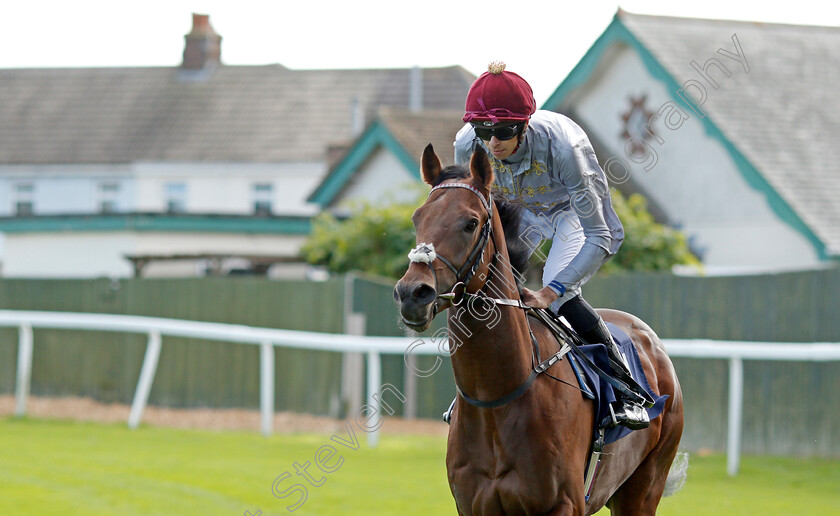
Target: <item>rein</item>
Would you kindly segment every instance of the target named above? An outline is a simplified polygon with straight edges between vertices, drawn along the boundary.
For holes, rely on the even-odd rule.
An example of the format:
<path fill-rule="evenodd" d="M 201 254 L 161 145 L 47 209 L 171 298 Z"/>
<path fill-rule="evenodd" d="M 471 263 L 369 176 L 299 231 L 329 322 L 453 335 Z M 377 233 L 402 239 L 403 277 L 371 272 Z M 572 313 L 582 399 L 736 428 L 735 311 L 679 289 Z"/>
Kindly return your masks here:
<path fill-rule="evenodd" d="M 483 259 L 489 239 L 494 238 L 492 231 L 492 195 L 487 199 L 474 187 L 466 183 L 454 182 L 441 184 L 432 188 L 429 195 L 436 190 L 452 188 L 462 188 L 473 192 L 481 201 L 488 214 L 488 218 L 483 226 L 478 240 L 465 261 L 460 267 L 456 267 L 449 261 L 435 251 L 433 244 L 421 243 L 408 254 L 410 261 L 418 263 L 426 263 L 431 270 L 435 281 L 435 291 L 439 290 L 436 272 L 432 263 L 437 259 L 444 263 L 455 275 L 456 281 L 451 292 L 438 295 L 438 298 L 449 300 L 455 306 L 460 305 L 464 299 L 477 299 L 501 305 L 512 306 L 526 310 L 531 309 L 520 300 L 493 298 L 489 297 L 480 290 L 476 293 L 466 292 L 466 288 Z M 503 397 L 490 401 L 480 400 L 467 396 L 455 381 L 457 393 L 466 401 L 472 405 L 483 408 L 493 408 L 502 406 L 515 400 L 527 392 L 539 374 L 544 372 L 572 349 L 565 340 L 560 350 L 545 360 L 541 361 L 539 347 L 535 336 L 528 325 L 532 343 L 532 365 L 530 373 L 526 380 L 514 390 Z M 438 306 L 435 302 L 434 310 L 435 316 L 438 312 Z"/>

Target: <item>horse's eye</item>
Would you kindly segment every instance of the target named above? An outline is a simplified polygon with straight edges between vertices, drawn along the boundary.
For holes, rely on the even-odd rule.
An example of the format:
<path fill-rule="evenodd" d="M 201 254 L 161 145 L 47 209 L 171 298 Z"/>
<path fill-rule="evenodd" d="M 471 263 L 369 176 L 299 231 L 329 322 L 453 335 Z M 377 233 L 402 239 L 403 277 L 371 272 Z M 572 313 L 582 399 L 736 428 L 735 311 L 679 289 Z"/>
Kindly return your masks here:
<path fill-rule="evenodd" d="M 477 220 L 473 219 L 466 223 L 465 228 L 464 227 L 465 232 L 472 232 L 477 228 L 478 222 Z"/>

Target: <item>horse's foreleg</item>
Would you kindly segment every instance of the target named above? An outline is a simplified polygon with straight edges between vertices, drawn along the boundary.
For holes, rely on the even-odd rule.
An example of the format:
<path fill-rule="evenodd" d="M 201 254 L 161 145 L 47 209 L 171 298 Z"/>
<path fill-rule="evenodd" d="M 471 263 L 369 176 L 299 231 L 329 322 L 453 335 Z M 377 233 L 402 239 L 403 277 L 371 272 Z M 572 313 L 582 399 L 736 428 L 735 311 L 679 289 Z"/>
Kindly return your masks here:
<path fill-rule="evenodd" d="M 544 516 L 584 516 L 585 512 L 585 502 L 581 496 L 581 500 L 575 500 L 571 498 L 564 497 L 558 505 L 557 505 L 551 510 L 545 513 Z"/>

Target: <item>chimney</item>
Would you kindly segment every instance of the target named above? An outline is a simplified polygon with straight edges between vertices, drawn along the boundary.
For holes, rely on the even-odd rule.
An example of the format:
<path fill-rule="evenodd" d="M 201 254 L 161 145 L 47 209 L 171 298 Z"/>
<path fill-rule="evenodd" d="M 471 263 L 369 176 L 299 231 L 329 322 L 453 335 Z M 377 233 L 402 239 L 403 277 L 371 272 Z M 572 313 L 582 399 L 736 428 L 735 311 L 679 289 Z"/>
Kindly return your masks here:
<path fill-rule="evenodd" d="M 410 112 L 417 113 L 423 110 L 423 72 L 422 68 L 418 66 L 414 66 L 411 70 L 410 75 L 410 83 L 409 104 Z"/>
<path fill-rule="evenodd" d="M 365 120 L 365 109 L 363 103 L 355 96 L 351 101 L 350 109 L 351 121 L 351 136 L 354 138 L 359 137 L 365 128 L 366 121 Z"/>
<path fill-rule="evenodd" d="M 221 47 L 221 37 L 214 30 L 210 24 L 208 15 L 193 13 L 193 26 L 191 32 L 185 36 L 185 45 L 183 56 L 182 68 L 189 70 L 200 70 L 208 68 L 213 68 L 221 63 L 220 59 Z"/>

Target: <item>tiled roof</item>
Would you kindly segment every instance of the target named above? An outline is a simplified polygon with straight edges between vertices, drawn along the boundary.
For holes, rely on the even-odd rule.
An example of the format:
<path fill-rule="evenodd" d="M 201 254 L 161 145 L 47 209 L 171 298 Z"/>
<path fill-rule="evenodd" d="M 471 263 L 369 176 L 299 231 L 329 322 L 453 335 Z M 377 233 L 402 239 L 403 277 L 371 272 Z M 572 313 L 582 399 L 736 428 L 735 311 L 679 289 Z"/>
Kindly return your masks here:
<path fill-rule="evenodd" d="M 370 120 L 380 106 L 409 106 L 411 69 L 327 70 L 291 70 L 279 65 L 265 66 L 220 66 L 212 71 L 186 72 L 177 68 L 0 69 L 0 164 L 95 163 L 126 163 L 138 161 L 296 162 L 325 160 L 329 142 L 351 140 L 354 123 L 353 112 L 361 112 Z M 459 66 L 422 69 L 423 107 L 460 109 L 474 76 Z"/>
<path fill-rule="evenodd" d="M 618 18 L 680 85 L 690 79 L 703 81 L 699 74 L 691 65 L 692 59 L 702 67 L 713 56 L 726 66 L 731 75 L 727 76 L 719 68 L 711 67 L 709 73 L 720 86 L 716 89 L 704 81 L 708 97 L 702 108 L 722 133 L 825 244 L 829 254 L 840 255 L 840 103 L 836 88 L 840 80 L 840 28 L 648 16 L 619 11 Z M 737 38 L 750 70 L 746 72 L 737 61 L 716 51 L 720 49 L 736 53 L 733 35 Z"/>
<path fill-rule="evenodd" d="M 443 166 L 454 164 L 454 139 L 457 132 L 462 126 L 463 108 L 442 110 L 428 109 L 414 111 L 405 108 L 383 107 L 379 110 L 378 115 L 360 136 L 350 144 L 343 156 L 332 165 L 321 182 L 313 191 L 307 200 L 325 206 L 330 205 L 348 185 L 373 152 L 380 148 L 384 148 L 394 154 L 399 162 L 419 179 L 420 175 L 419 169 L 422 153 L 426 146 L 431 142 Z"/>
<path fill-rule="evenodd" d="M 457 110 L 426 110 L 415 112 L 402 108 L 394 108 L 388 107 L 380 110 L 379 118 L 389 131 L 411 156 L 415 158 L 419 166 L 421 155 L 426 146 L 431 143 L 443 166 L 454 164 L 454 142 L 456 134 L 464 124 L 461 120 L 463 116 L 463 107 Z"/>

